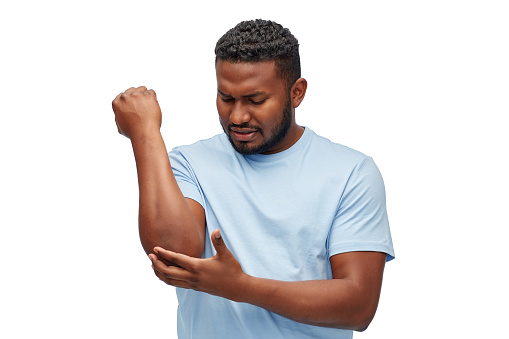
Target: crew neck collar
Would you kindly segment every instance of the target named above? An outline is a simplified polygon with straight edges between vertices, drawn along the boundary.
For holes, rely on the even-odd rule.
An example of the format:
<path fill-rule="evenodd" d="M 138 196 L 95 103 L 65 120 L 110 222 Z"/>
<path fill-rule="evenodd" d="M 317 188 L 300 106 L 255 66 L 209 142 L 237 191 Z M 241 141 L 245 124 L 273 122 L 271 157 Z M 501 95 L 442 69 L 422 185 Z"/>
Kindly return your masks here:
<path fill-rule="evenodd" d="M 300 138 L 297 141 L 297 142 L 287 149 L 283 151 L 277 153 L 271 154 L 261 154 L 245 155 L 244 157 L 249 160 L 263 162 L 275 161 L 284 158 L 297 151 L 302 149 L 307 143 L 310 138 L 312 132 L 308 127 L 302 126 L 304 127 L 304 131 Z"/>

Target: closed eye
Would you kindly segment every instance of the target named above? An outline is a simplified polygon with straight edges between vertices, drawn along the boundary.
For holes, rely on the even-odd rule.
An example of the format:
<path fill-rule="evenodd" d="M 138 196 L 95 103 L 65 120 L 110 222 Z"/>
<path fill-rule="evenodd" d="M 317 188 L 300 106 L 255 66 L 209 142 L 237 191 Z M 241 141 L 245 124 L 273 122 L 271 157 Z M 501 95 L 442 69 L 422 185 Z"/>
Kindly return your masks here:
<path fill-rule="evenodd" d="M 266 99 L 258 101 L 250 100 L 251 103 L 255 105 L 259 105 L 263 104 L 266 100 Z"/>
<path fill-rule="evenodd" d="M 221 96 L 220 97 L 223 102 L 233 102 L 234 100 L 234 98 L 229 97 L 225 97 Z"/>

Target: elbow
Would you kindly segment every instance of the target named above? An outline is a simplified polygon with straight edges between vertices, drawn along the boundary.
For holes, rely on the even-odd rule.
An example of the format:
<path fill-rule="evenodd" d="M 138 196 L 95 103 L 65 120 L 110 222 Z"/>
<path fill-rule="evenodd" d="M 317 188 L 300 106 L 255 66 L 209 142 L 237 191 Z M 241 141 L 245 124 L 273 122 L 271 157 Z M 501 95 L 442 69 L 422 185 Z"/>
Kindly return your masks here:
<path fill-rule="evenodd" d="M 374 317 L 374 312 L 364 312 L 361 311 L 357 312 L 349 312 L 347 316 L 343 311 L 335 317 L 335 320 L 333 320 L 327 324 L 322 324 L 321 326 L 329 327 L 348 330 L 352 330 L 358 332 L 362 332 L 366 330 L 369 326 Z"/>
<path fill-rule="evenodd" d="M 193 257 L 197 258 L 201 258 L 203 253 L 203 248 L 200 248 L 199 244 L 189 241 L 168 241 L 168 239 L 162 238 L 153 238 L 151 239 L 141 240 L 142 247 L 147 255 L 154 252 L 154 247 L 160 247 L 165 249 L 171 251 Z"/>
<path fill-rule="evenodd" d="M 357 325 L 357 327 L 353 329 L 354 331 L 361 332 L 365 331 L 369 326 L 369 324 L 372 322 L 370 321 L 362 323 L 361 323 Z"/>
<path fill-rule="evenodd" d="M 375 290 L 368 288 L 367 290 L 365 289 L 358 293 L 352 308 L 350 314 L 351 316 L 349 320 L 350 324 L 350 329 L 359 332 L 363 332 L 368 328 L 375 316 L 378 306 L 380 294 L 380 289 L 375 289 Z M 378 293 L 371 293 L 376 292 Z"/>
<path fill-rule="evenodd" d="M 337 324 L 336 328 L 347 329 L 352 330 L 358 332 L 362 332 L 366 330 L 369 326 L 373 318 L 374 317 L 364 317 L 358 316 L 353 319 L 349 319 L 351 320 L 346 324 L 345 325 L 344 318 L 341 324 Z"/>
<path fill-rule="evenodd" d="M 340 311 L 337 316 L 337 322 L 334 327 L 344 329 L 352 330 L 358 332 L 363 332 L 368 328 L 372 321 L 375 315 L 378 303 L 372 302 L 367 303 L 358 303 L 347 312 L 344 310 Z"/>
<path fill-rule="evenodd" d="M 352 326 L 352 330 L 359 332 L 363 332 L 364 331 L 368 328 L 374 317 L 376 310 L 376 306 L 374 307 L 370 307 L 366 309 L 361 312 L 353 319 Z"/>
<path fill-rule="evenodd" d="M 343 317 L 342 319 L 328 325 L 321 325 L 323 326 L 336 328 L 340 329 L 351 330 L 358 332 L 362 332 L 366 330 L 369 326 L 371 322 L 372 318 L 366 319 L 349 319 L 347 322 Z"/>
<path fill-rule="evenodd" d="M 157 228 L 140 227 L 140 240 L 143 248 L 146 254 L 154 253 L 154 247 L 161 247 L 167 250 L 187 255 L 192 257 L 201 258 L 204 250 L 204 245 L 200 239 L 192 237 L 188 234 L 184 234 L 177 232 L 168 232 L 168 228 L 165 227 Z"/>

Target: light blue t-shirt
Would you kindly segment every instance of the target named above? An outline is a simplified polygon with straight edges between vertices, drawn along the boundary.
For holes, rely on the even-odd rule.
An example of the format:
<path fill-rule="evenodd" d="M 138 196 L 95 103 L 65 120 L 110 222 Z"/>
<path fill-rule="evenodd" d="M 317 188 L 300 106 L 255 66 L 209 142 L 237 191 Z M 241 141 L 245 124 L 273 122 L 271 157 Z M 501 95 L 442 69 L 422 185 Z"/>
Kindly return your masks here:
<path fill-rule="evenodd" d="M 188 146 L 177 147 L 169 153 L 172 168 L 182 193 L 202 205 L 206 215 L 206 241 L 203 257 L 208 258 L 216 254 L 209 236 L 214 229 L 220 229 L 223 239 L 246 273 L 256 277 L 290 281 L 332 279 L 329 257 L 336 254 L 353 251 L 377 251 L 387 253 L 387 260 L 395 258 L 386 210 L 384 185 L 380 172 L 371 158 L 361 153 L 323 138 L 306 128 L 301 138 L 290 148 L 277 154 L 244 156 L 236 152 L 224 133 Z M 253 305 L 235 302 L 200 292 L 178 288 L 178 338 L 352 338 L 352 331 L 320 327 L 298 323 Z"/>

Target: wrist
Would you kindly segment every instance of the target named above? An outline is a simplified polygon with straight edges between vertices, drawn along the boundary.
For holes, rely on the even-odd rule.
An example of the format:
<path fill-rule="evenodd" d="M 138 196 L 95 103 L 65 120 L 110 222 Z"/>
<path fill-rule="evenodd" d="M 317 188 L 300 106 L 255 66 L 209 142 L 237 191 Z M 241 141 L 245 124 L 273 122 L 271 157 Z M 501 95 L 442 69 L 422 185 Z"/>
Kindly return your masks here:
<path fill-rule="evenodd" d="M 130 138 L 132 144 L 139 144 L 156 143 L 160 142 L 161 139 L 162 141 L 162 136 L 159 129 L 157 128 L 143 128 L 145 129 L 140 129 L 135 132 L 133 132 Z"/>
<path fill-rule="evenodd" d="M 252 295 L 254 291 L 255 281 L 257 279 L 243 272 L 242 276 L 239 279 L 237 284 L 238 290 L 237 294 L 236 292 L 237 297 L 232 301 L 247 303 L 249 303 L 252 298 Z"/>
<path fill-rule="evenodd" d="M 132 148 L 134 153 L 136 162 L 140 161 L 152 163 L 159 161 L 156 159 L 168 159 L 166 148 L 161 134 L 159 130 L 151 132 L 138 133 L 134 136 L 131 139 Z"/>

